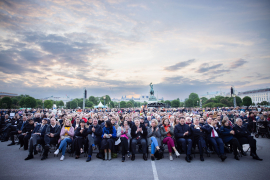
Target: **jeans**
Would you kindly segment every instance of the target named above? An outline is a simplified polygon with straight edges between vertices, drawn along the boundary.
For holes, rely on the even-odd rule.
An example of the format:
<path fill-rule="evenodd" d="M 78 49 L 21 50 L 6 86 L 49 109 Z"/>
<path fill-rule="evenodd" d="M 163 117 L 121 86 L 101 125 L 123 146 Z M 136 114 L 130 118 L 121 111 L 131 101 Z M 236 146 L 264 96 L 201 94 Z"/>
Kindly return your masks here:
<path fill-rule="evenodd" d="M 163 139 L 163 144 L 167 144 L 169 153 L 172 153 L 172 147 L 176 146 L 175 145 L 173 139 L 171 137 L 167 137 Z"/>
<path fill-rule="evenodd" d="M 158 143 L 155 137 L 151 137 L 151 142 L 152 140 L 151 147 L 151 154 L 154 154 L 155 153 L 155 149 L 158 145 Z"/>
<path fill-rule="evenodd" d="M 185 153 L 186 151 L 186 155 L 191 155 L 192 145 L 192 140 L 191 139 L 179 138 L 178 141 L 178 143 L 182 145 L 182 149 L 183 149 Z"/>
<path fill-rule="evenodd" d="M 137 144 L 141 144 L 142 146 L 143 154 L 146 154 L 147 148 L 146 139 L 143 138 L 139 139 L 133 138 L 131 142 L 132 152 L 133 156 L 136 152 L 136 146 Z"/>
<path fill-rule="evenodd" d="M 210 141 L 214 149 L 218 156 L 219 155 L 223 155 L 224 153 L 224 145 L 222 139 L 218 137 L 212 137 L 211 136 Z"/>
<path fill-rule="evenodd" d="M 62 154 L 64 157 L 66 149 L 66 148 L 68 144 L 69 142 L 69 144 L 72 143 L 72 139 L 68 138 L 63 139 L 60 143 L 60 145 L 58 149 L 61 150 L 62 148 Z"/>

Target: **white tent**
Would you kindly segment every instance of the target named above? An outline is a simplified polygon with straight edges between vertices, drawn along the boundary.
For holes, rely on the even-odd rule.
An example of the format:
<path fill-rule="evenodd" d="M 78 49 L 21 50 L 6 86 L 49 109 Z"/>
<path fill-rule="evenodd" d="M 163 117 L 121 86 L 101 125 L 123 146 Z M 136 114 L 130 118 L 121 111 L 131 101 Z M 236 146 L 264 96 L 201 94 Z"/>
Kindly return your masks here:
<path fill-rule="evenodd" d="M 93 107 L 95 108 L 107 108 L 107 106 L 104 106 L 101 102 L 96 106 Z"/>

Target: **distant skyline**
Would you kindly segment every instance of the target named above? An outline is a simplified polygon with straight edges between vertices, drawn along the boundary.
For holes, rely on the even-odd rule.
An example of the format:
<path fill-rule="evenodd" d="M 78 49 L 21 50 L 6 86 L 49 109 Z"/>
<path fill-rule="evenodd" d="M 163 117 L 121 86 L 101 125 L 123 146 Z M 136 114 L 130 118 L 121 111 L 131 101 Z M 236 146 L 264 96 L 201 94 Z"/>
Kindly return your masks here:
<path fill-rule="evenodd" d="M 65 0 L 42 1 L 26 0 L 0 0 L 0 92 L 5 92 L 21 94 L 28 94 L 36 98 L 42 98 L 54 95 L 62 97 L 67 95 L 72 98 L 78 98 L 83 97 L 83 88 L 88 89 L 88 96 L 102 96 L 107 94 L 114 98 L 121 98 L 121 96 L 136 97 L 140 95 L 148 95 L 150 81 L 154 84 L 155 95 L 171 100 L 176 98 L 185 99 L 192 92 L 202 95 L 208 92 L 218 91 L 229 92 L 232 84 L 238 92 L 262 88 L 270 87 L 270 1 L 264 0 L 212 1 L 158 0 L 153 1 L 97 0 Z"/>

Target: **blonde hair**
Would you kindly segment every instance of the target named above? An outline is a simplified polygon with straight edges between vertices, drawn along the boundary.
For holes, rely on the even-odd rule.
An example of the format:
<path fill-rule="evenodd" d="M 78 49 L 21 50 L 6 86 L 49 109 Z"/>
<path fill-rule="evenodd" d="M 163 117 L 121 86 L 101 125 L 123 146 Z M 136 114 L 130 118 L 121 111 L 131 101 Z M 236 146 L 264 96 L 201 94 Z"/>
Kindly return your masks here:
<path fill-rule="evenodd" d="M 157 127 L 158 124 L 158 121 L 156 119 L 152 119 L 154 120 L 151 120 L 151 122 L 154 121 Z"/>
<path fill-rule="evenodd" d="M 63 121 L 63 126 L 66 127 L 66 121 L 67 122 L 68 121 L 69 122 L 69 126 L 67 126 L 68 127 L 72 126 L 71 125 L 71 121 L 70 120 L 66 118 L 64 122 Z"/>

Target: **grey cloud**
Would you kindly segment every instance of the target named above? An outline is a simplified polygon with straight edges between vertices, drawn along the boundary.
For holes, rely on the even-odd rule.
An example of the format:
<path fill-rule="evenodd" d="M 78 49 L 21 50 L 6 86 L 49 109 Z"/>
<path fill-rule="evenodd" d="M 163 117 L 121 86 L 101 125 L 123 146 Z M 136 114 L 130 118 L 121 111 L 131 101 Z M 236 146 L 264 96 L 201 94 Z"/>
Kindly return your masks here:
<path fill-rule="evenodd" d="M 208 63 L 203 63 L 200 68 L 195 72 L 200 73 L 204 73 L 214 69 L 216 69 L 222 66 L 224 64 L 218 64 L 211 66 L 210 67 Z"/>
<path fill-rule="evenodd" d="M 242 66 L 248 62 L 249 61 L 247 61 L 243 59 L 239 59 L 237 60 L 230 64 L 232 65 L 229 67 L 233 69 L 238 68 Z"/>
<path fill-rule="evenodd" d="M 177 63 L 174 65 L 163 68 L 168 71 L 176 71 L 185 67 L 189 65 L 194 62 L 195 62 L 195 59 L 189 59 L 191 60 L 184 61 Z"/>

